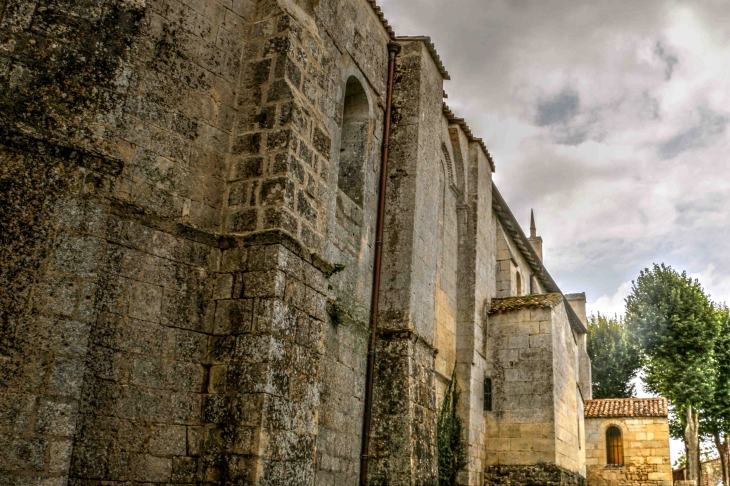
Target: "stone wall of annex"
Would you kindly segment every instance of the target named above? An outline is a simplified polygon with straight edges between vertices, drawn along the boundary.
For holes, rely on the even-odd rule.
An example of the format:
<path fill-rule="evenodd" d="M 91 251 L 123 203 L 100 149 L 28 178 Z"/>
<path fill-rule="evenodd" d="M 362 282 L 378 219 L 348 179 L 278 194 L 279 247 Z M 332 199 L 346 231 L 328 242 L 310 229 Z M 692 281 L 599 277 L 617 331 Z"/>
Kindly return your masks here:
<path fill-rule="evenodd" d="M 552 321 L 551 331 L 552 335 L 554 395 L 556 447 L 556 464 L 564 468 L 585 476 L 586 472 L 586 458 L 584 416 L 584 400 L 580 387 L 580 363 L 582 356 L 586 354 L 585 349 L 581 344 L 581 336 L 573 330 L 566 313 L 568 302 L 564 300 L 562 304 L 555 309 L 559 311 Z"/>
<path fill-rule="evenodd" d="M 644 486 L 668 486 L 673 483 L 670 457 L 668 421 L 666 417 L 616 417 L 614 418 L 586 418 L 586 442 L 587 480 L 590 485 L 605 486 L 624 484 L 638 484 Z M 620 428 L 622 435 L 624 466 L 607 466 L 606 437 L 606 429 L 611 426 L 616 426 Z"/>
<path fill-rule="evenodd" d="M 585 475 L 583 437 L 583 401 L 578 388 L 578 355 L 580 351 L 569 322 L 563 298 L 558 293 L 541 296 L 516 297 L 493 301 L 493 313 L 489 316 L 488 372 L 493 384 L 493 411 L 485 414 L 487 418 L 487 482 L 501 484 L 499 479 L 502 466 L 535 465 L 544 463 L 556 465 L 569 476 L 573 475 L 577 477 Z"/>

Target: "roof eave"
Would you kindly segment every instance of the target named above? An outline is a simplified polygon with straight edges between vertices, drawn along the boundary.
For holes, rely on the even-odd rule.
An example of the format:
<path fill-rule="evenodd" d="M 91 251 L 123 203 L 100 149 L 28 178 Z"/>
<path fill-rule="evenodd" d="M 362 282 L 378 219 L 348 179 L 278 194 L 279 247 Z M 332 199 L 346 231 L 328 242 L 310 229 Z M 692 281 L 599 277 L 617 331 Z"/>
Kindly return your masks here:
<path fill-rule="evenodd" d="M 396 36 L 395 33 L 385 17 L 384 14 L 378 5 L 377 6 L 376 0 L 367 0 L 374 12 L 378 18 L 381 24 L 391 40 L 394 40 Z"/>
<path fill-rule="evenodd" d="M 491 172 L 495 173 L 495 163 L 482 138 L 475 137 L 467 123 L 463 118 L 456 117 L 452 111 L 444 101 L 442 109 L 444 115 L 449 123 L 459 125 L 467 137 L 468 141 L 476 143 L 479 145 L 487 159 L 490 166 Z"/>
<path fill-rule="evenodd" d="M 549 273 L 532 247 L 506 202 L 494 183 L 492 183 L 493 196 L 492 201 L 493 209 L 504 229 L 509 233 L 523 257 L 524 257 L 534 274 L 548 292 L 560 293 L 563 297 L 567 314 L 572 328 L 576 332 L 580 334 L 586 334 L 587 330 L 585 326 L 567 301 L 564 295 Z"/>
<path fill-rule="evenodd" d="M 412 41 L 419 41 L 424 43 L 439 72 L 444 80 L 451 80 L 450 76 L 448 72 L 445 68 L 441 59 L 437 52 L 434 44 L 429 36 L 396 36 L 394 40 L 399 41 L 407 42 Z"/>

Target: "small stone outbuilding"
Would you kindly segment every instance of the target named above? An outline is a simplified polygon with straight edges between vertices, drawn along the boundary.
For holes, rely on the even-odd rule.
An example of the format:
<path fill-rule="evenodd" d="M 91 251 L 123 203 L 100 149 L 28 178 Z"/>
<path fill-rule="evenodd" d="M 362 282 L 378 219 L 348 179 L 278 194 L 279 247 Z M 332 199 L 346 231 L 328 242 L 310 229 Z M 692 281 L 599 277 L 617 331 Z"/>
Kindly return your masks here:
<path fill-rule="evenodd" d="M 487 368 L 493 387 L 493 408 L 486 412 L 487 432 L 487 484 L 500 484 L 493 479 L 502 474 L 507 466 L 524 474 L 528 469 L 523 466 L 552 465 L 559 466 L 552 480 L 564 484 L 585 484 L 585 454 L 582 446 L 583 396 L 591 396 L 589 361 L 585 358 L 585 334 L 578 329 L 581 321 L 572 322 L 567 313 L 568 303 L 560 293 L 493 299 L 490 314 L 487 353 Z M 527 484 L 541 483 L 540 477 L 532 474 Z"/>
<path fill-rule="evenodd" d="M 672 482 L 672 471 L 670 459 L 668 413 L 666 398 L 653 398 L 603 399 L 585 401 L 585 410 L 587 483 L 592 486 L 634 485 L 639 486 L 670 486 Z"/>

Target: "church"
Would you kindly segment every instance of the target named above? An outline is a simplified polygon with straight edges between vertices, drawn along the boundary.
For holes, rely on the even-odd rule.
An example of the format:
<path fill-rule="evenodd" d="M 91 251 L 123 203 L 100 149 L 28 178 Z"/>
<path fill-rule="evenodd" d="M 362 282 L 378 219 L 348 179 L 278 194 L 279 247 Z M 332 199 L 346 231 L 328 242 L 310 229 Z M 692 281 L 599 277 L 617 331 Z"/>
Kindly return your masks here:
<path fill-rule="evenodd" d="M 0 13 L 0 206 L 0 483 L 16 486 L 148 486 L 153 484 L 197 486 L 438 486 L 437 417 L 452 379 L 461 393 L 458 405 L 468 461 L 456 480 L 459 485 L 668 485 L 671 480 L 666 402 L 658 398 L 642 402 L 591 400 L 591 362 L 586 351 L 585 294 L 564 294 L 543 263 L 543 245 L 533 218 L 528 238 L 491 178 L 498 167 L 486 145 L 448 105 L 443 83 L 450 76 L 430 38 L 397 36 L 373 0 L 6 0 Z"/>

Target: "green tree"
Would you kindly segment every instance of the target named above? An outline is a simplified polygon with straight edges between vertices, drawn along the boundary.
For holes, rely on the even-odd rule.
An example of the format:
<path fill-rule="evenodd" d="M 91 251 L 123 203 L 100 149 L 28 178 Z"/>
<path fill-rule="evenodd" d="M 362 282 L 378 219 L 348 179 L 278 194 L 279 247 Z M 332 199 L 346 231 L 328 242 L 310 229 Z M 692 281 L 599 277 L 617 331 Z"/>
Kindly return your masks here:
<path fill-rule="evenodd" d="M 704 430 L 714 442 L 720 458 L 722 468 L 723 484 L 730 484 L 730 353 L 730 310 L 724 305 L 717 308 L 720 325 L 720 331 L 715 341 L 714 352 L 714 387 L 711 401 L 702 420 Z"/>
<path fill-rule="evenodd" d="M 668 266 L 655 264 L 652 269 L 644 269 L 632 284 L 632 290 L 626 301 L 626 319 L 632 339 L 639 344 L 644 370 L 644 380 L 648 391 L 665 396 L 672 406 L 673 416 L 671 431 L 673 436 L 680 438 L 687 425 L 687 407 L 703 416 L 714 393 L 715 388 L 714 349 L 719 330 L 719 315 L 698 281 L 687 276 L 686 272 L 679 273 Z M 696 463 L 699 439 L 696 430 L 684 434 L 687 455 Z"/>
<path fill-rule="evenodd" d="M 437 439 L 439 486 L 452 486 L 456 485 L 457 474 L 465 467 L 468 461 L 467 454 L 467 445 L 463 438 L 463 424 L 457 412 L 460 393 L 458 389 L 456 374 L 456 367 L 454 367 L 450 383 L 445 393 L 443 403 L 439 411 L 437 425 Z"/>
<path fill-rule="evenodd" d="M 588 321 L 587 350 L 592 362 L 593 397 L 598 399 L 609 398 L 629 398 L 634 396 L 635 392 L 634 386 L 631 382 L 635 377 L 641 365 L 638 348 L 629 335 L 628 328 L 624 320 L 618 317 L 608 318 L 600 314 L 590 316 Z"/>

